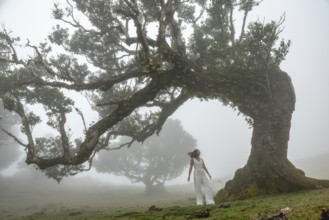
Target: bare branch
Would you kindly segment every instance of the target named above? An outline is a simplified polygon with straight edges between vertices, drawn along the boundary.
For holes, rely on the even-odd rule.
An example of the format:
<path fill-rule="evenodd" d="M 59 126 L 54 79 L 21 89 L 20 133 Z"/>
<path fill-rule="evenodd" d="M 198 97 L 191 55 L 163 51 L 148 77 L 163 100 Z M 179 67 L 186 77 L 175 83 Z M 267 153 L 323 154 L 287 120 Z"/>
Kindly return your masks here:
<path fill-rule="evenodd" d="M 65 126 L 66 120 L 65 112 L 62 110 L 60 113 L 59 126 L 59 130 L 61 137 L 62 144 L 64 155 L 63 153 L 63 157 L 67 159 L 67 160 L 71 160 L 71 157 L 69 147 L 69 140 L 65 130 Z"/>
<path fill-rule="evenodd" d="M 135 141 L 135 140 L 133 137 L 132 140 L 126 143 L 120 145 L 120 146 L 112 148 L 108 148 L 108 150 L 118 150 L 124 147 L 130 148 L 131 146 Z"/>
<path fill-rule="evenodd" d="M 240 38 L 239 37 L 240 41 L 244 36 L 245 30 L 245 26 L 247 18 L 249 11 L 250 10 L 245 10 L 243 19 L 243 23 L 242 24 Z"/>
<path fill-rule="evenodd" d="M 281 14 L 279 21 L 276 23 L 276 34 L 277 36 L 283 31 L 284 27 L 281 28 L 282 25 L 285 21 L 285 11 L 282 16 Z"/>
<path fill-rule="evenodd" d="M 230 2 L 228 7 L 229 7 L 230 12 L 229 15 L 230 16 L 229 19 L 229 24 L 231 35 L 231 42 L 234 43 L 235 41 L 235 28 L 234 24 L 233 15 L 234 8 L 232 2 Z"/>
<path fill-rule="evenodd" d="M 130 131 L 126 131 L 118 130 L 120 131 L 111 132 L 111 135 L 116 135 L 127 136 L 132 137 L 133 141 L 144 142 L 145 140 L 156 132 L 157 136 L 159 134 L 162 128 L 162 127 L 169 116 L 173 114 L 183 103 L 189 99 L 189 96 L 184 92 L 186 91 L 182 91 L 182 93 L 174 100 L 169 103 L 165 103 L 156 102 L 160 108 L 160 106 L 162 107 L 158 120 L 154 123 L 146 126 L 138 133 L 133 133 Z M 145 106 L 149 104 L 144 105 Z"/>
<path fill-rule="evenodd" d="M 204 8 L 203 7 L 199 15 L 194 19 L 192 23 L 195 24 L 200 20 L 206 9 Z"/>
<path fill-rule="evenodd" d="M 125 2 L 134 13 L 135 14 L 131 17 L 134 21 L 136 28 L 137 32 L 137 36 L 142 46 L 144 53 L 144 61 L 145 63 L 149 63 L 150 51 L 147 41 L 147 37 L 144 31 L 143 30 L 143 26 L 140 21 L 139 17 L 141 14 L 138 8 L 137 3 L 133 0 L 131 1 L 134 3 L 129 2 L 128 0 L 124 0 Z"/>
<path fill-rule="evenodd" d="M 119 83 L 128 79 L 139 76 L 143 75 L 141 67 L 136 69 L 131 71 L 124 74 L 106 78 L 107 79 L 101 79 L 97 81 L 89 83 L 79 83 L 69 84 L 61 82 L 51 81 L 46 81 L 41 78 L 37 77 L 33 78 L 34 79 L 23 80 L 19 80 L 15 82 L 13 82 L 13 85 L 18 87 L 33 84 L 40 86 L 50 86 L 54 87 L 70 89 L 78 91 L 85 90 L 102 89 L 100 90 L 105 91 L 111 88 L 114 84 Z"/>
<path fill-rule="evenodd" d="M 1 127 L 0 126 L 0 130 L 1 130 L 16 141 L 17 143 L 26 148 L 28 147 L 28 145 L 23 143 L 23 142 L 18 139 L 15 135 L 5 129 Z"/>
<path fill-rule="evenodd" d="M 87 131 L 87 127 L 85 121 L 84 116 L 82 112 L 82 111 L 77 108 L 75 108 L 75 109 L 80 116 L 81 116 L 84 126 L 85 132 Z"/>
<path fill-rule="evenodd" d="M 111 101 L 109 102 L 101 103 L 97 103 L 96 106 L 100 107 L 112 105 L 118 105 L 119 103 L 119 101 Z"/>
<path fill-rule="evenodd" d="M 4 57 L 0 57 L 0 61 L 7 63 L 10 63 L 19 64 L 16 60 L 3 58 Z"/>
<path fill-rule="evenodd" d="M 86 32 L 92 32 L 92 30 L 89 30 L 82 26 L 78 20 L 77 21 L 74 15 L 74 8 L 72 4 L 71 4 L 69 0 L 66 0 L 66 2 L 69 6 L 71 8 L 68 15 L 72 20 L 73 21 L 71 21 L 64 19 L 62 16 L 60 17 L 55 18 L 75 28 L 78 28 L 84 30 Z M 58 3 L 55 3 L 54 5 L 56 9 L 59 9 L 59 7 Z"/>
<path fill-rule="evenodd" d="M 243 10 L 244 12 L 243 20 L 241 28 L 241 33 L 239 39 L 241 40 L 243 38 L 245 31 L 245 27 L 247 18 L 249 13 L 253 8 L 254 7 L 259 5 L 263 0 L 258 1 L 258 2 L 253 0 L 249 0 L 243 3 L 240 3 L 240 10 Z"/>
<path fill-rule="evenodd" d="M 2 61 L 10 63 L 22 64 L 24 63 L 20 60 L 18 60 L 18 56 L 15 48 L 13 44 L 15 40 L 11 39 L 8 32 L 5 29 L 3 33 L 1 33 L 1 37 L 5 40 L 12 52 L 11 57 L 11 59 L 7 59 L 2 57 L 0 57 L 0 61 Z"/>

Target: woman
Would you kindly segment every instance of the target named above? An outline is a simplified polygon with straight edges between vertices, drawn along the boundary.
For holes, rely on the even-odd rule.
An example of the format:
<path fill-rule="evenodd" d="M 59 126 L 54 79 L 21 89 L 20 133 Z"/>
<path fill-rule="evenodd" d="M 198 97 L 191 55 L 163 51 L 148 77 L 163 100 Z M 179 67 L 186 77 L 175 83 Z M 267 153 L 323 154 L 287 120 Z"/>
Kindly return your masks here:
<path fill-rule="evenodd" d="M 203 160 L 200 156 L 201 152 L 197 149 L 187 154 L 191 157 L 188 177 L 188 181 L 190 181 L 190 177 L 192 170 L 193 166 L 194 168 L 194 183 L 195 187 L 196 201 L 197 205 L 203 205 L 203 201 L 202 188 L 203 188 L 205 195 L 205 201 L 207 205 L 214 205 L 214 203 L 213 194 L 208 180 L 206 175 L 207 173 L 209 177 L 211 180 L 211 176 L 208 171 Z"/>

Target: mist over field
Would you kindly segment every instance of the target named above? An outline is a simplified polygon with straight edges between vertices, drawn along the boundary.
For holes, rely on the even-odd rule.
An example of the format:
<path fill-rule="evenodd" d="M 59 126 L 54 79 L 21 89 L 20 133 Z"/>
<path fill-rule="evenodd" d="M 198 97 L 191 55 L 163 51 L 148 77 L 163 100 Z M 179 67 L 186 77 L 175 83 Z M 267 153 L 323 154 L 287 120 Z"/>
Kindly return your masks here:
<path fill-rule="evenodd" d="M 49 214 L 59 213 L 74 214 L 80 214 L 83 212 L 106 213 L 120 213 L 137 210 L 146 210 L 153 205 L 159 207 L 195 205 L 194 187 L 193 183 L 178 184 L 169 184 L 165 187 L 166 193 L 145 194 L 145 187 L 139 184 L 132 184 L 127 181 L 123 184 L 115 184 L 103 177 L 96 178 L 89 173 L 63 179 L 60 183 L 46 177 L 41 173 L 33 168 L 25 168 L 10 176 L 0 176 L 0 217 L 7 218 L 30 215 L 38 213 Z M 328 166 L 329 168 L 328 154 L 320 156 L 296 161 L 293 163 L 305 172 L 307 176 L 322 179 L 329 179 Z M 233 177 L 231 175 L 220 179 L 213 179 L 210 181 L 212 189 L 215 193 L 224 186 L 225 182 Z M 112 176 L 111 178 L 114 183 L 116 177 Z"/>
<path fill-rule="evenodd" d="M 77 176 L 65 179 L 59 184 L 55 181 L 47 178 L 39 172 L 32 169 L 23 169 L 12 176 L 6 177 L 0 175 L 0 218 L 9 218 L 29 215 L 37 213 L 49 214 L 54 213 L 61 213 L 96 212 L 111 213 L 115 212 L 119 213 L 137 210 L 147 210 L 150 206 L 155 205 L 158 207 L 179 206 L 193 205 L 195 203 L 193 183 L 181 185 L 176 185 L 166 186 L 166 192 L 151 194 L 145 194 L 145 186 L 130 184 L 113 184 L 87 175 L 83 176 Z M 224 180 L 213 180 L 211 183 L 213 190 L 218 190 L 222 185 Z"/>

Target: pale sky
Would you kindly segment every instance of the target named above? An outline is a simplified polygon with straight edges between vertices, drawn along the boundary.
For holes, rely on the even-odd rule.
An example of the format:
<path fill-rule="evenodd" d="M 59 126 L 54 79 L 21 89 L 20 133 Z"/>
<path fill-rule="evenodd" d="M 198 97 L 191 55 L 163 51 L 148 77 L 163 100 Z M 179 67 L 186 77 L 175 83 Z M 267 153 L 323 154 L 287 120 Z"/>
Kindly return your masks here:
<path fill-rule="evenodd" d="M 291 76 L 297 98 L 296 109 L 293 116 L 288 152 L 288 158 L 293 162 L 299 159 L 306 158 L 329 152 L 329 42 L 329 0 L 264 0 L 259 7 L 255 8 L 250 18 L 268 21 L 273 20 L 278 20 L 284 12 L 286 17 L 281 37 L 292 42 L 289 52 L 281 68 Z M 184 128 L 197 139 L 203 157 L 213 177 L 231 176 L 239 168 L 245 165 L 250 151 L 251 131 L 242 116 L 237 116 L 238 113 L 216 101 L 204 102 L 193 100 L 183 105 L 173 116 L 173 117 L 181 120 Z M 0 24 L 5 24 L 6 29 L 12 30 L 14 35 L 19 36 L 23 39 L 28 38 L 32 43 L 36 43 L 46 38 L 54 23 L 51 19 L 50 10 L 53 4 L 54 0 L 0 0 Z M 182 175 L 181 181 L 186 180 L 186 175 Z"/>

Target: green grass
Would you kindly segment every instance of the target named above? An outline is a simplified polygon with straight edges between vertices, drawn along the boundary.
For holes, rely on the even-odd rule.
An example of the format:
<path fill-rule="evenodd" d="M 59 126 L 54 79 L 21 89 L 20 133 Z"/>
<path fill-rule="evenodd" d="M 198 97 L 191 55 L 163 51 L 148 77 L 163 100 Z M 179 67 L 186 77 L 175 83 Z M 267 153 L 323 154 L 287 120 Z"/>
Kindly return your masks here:
<path fill-rule="evenodd" d="M 257 220 L 262 216 L 271 215 L 279 212 L 283 208 L 289 207 L 293 210 L 286 215 L 289 220 L 320 220 L 321 208 L 329 208 L 329 189 L 320 189 L 316 190 L 306 191 L 296 193 L 257 197 L 245 200 L 235 201 L 231 202 L 229 208 L 219 208 L 220 203 L 213 206 L 195 206 L 193 199 L 189 198 L 169 200 L 161 201 L 161 197 L 147 203 L 143 203 L 143 198 L 131 200 L 125 204 L 124 203 L 119 207 L 99 209 L 94 208 L 90 209 L 77 208 L 73 209 L 69 208 L 55 211 L 44 210 L 33 214 L 22 216 L 7 216 L 3 219 L 40 220 L 63 220 L 67 219 L 74 220 L 87 220 L 91 219 L 95 220 L 126 219 L 148 220 L 159 219 L 185 219 L 190 214 L 197 211 L 202 211 L 207 208 L 211 209 L 210 214 L 210 219 L 222 220 L 226 219 L 239 220 L 247 220 L 245 219 Z M 162 211 L 147 211 L 151 203 L 163 209 Z"/>

